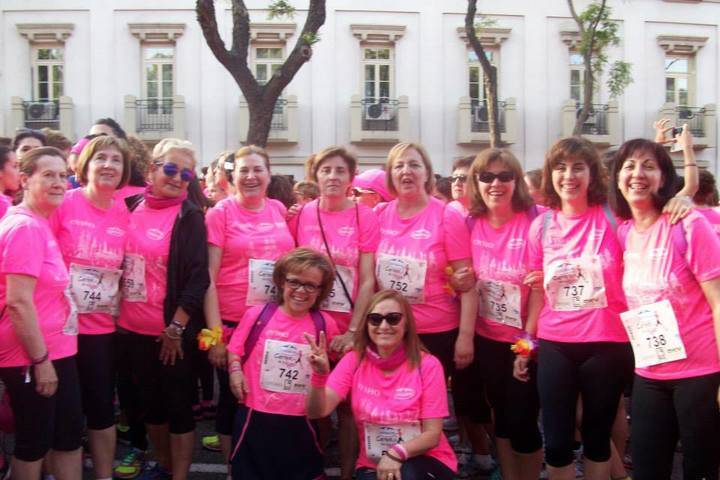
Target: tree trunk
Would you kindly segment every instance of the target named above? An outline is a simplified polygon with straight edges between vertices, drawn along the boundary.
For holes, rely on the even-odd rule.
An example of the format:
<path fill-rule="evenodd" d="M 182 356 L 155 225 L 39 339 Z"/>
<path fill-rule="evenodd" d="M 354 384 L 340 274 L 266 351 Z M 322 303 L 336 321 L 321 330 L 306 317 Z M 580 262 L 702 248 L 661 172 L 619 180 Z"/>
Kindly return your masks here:
<path fill-rule="evenodd" d="M 269 105 L 267 101 L 263 101 L 262 97 L 252 101 L 248 101 L 249 119 L 249 126 L 245 144 L 250 145 L 256 145 L 262 147 L 266 147 L 271 127 L 273 113 L 275 104 Z"/>
<path fill-rule="evenodd" d="M 468 7 L 465 19 L 465 29 L 468 40 L 480 62 L 484 73 L 484 84 L 488 113 L 489 138 L 490 148 L 498 148 L 502 146 L 501 136 L 498 122 L 499 114 L 499 110 L 497 94 L 497 69 L 491 64 L 487 58 L 483 47 L 477 36 L 475 29 L 475 21 L 477 0 L 468 0 Z"/>
<path fill-rule="evenodd" d="M 585 67 L 584 78 L 583 100 L 581 110 L 577 116 L 573 132 L 573 136 L 582 136 L 583 132 L 583 127 L 592 112 L 592 99 L 594 87 L 594 77 L 592 73 L 591 53 L 587 52 L 584 56 L 584 63 Z"/>

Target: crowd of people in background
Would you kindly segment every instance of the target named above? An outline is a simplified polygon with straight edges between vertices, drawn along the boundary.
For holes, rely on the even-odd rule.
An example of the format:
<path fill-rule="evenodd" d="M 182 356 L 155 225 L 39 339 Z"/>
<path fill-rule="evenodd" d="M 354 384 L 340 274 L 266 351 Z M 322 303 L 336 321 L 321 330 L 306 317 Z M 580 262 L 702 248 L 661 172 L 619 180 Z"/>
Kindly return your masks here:
<path fill-rule="evenodd" d="M 193 461 L 196 421 L 214 418 L 216 434 L 199 439 L 205 449 L 220 451 L 232 479 L 317 479 L 325 476 L 325 450 L 337 435 L 341 479 L 402 480 L 469 478 L 480 472 L 504 480 L 575 479 L 579 460 L 587 480 L 669 480 L 677 442 L 681 442 L 685 480 L 718 480 L 720 441 L 720 211 L 714 175 L 698 167 L 689 129 L 658 120 L 654 140 L 635 139 L 603 154 L 581 137 L 562 138 L 550 146 L 541 169 L 527 171 L 509 149 L 488 148 L 454 161 L 448 178 L 435 174 L 432 159 L 420 143 L 402 142 L 390 148 L 384 167 L 360 171 L 357 156 L 342 146 L 328 146 L 307 158 L 304 179 L 274 173 L 268 151 L 253 144 L 221 153 L 205 167 L 190 141 L 168 138 L 149 148 L 112 119 L 104 117 L 74 144 L 57 131 L 19 130 L 14 139 L 0 139 L 0 380 L 4 384 L 0 429 L 14 432 L 14 450 L 0 467 L 14 479 L 81 479 L 84 447 L 95 478 L 186 479 Z M 114 463 L 119 437 L 128 441 L 132 448 L 119 464 Z M 673 160 L 670 144 L 683 155 Z"/>

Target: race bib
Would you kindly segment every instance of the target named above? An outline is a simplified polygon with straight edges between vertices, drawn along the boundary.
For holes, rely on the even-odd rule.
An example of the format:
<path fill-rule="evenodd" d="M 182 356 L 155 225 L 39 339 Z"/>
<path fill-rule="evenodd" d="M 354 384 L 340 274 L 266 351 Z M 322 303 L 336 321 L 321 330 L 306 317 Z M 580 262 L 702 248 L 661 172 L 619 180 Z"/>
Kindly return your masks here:
<path fill-rule="evenodd" d="M 64 291 L 64 295 L 66 298 L 69 306 L 68 317 L 67 317 L 63 327 L 63 334 L 71 336 L 75 336 L 79 334 L 78 325 L 78 310 L 73 298 L 69 285 Z"/>
<path fill-rule="evenodd" d="M 384 453 L 390 450 L 393 445 L 411 440 L 415 438 L 421 434 L 421 425 L 419 421 L 397 425 L 380 425 L 368 423 L 364 423 L 365 437 L 365 444 L 367 456 L 374 461 L 378 462 Z"/>
<path fill-rule="evenodd" d="M 684 359 L 687 357 L 685 348 L 679 333 L 678 323 L 671 304 L 667 299 L 621 313 L 620 317 L 626 330 L 632 346 L 635 359 L 635 366 L 641 368 Z"/>
<path fill-rule="evenodd" d="M 311 368 L 309 364 L 310 346 L 306 344 L 302 344 L 268 339 L 265 342 L 261 371 L 261 386 L 266 390 L 276 392 L 298 394 L 306 394 L 309 388 L 310 382 Z"/>
<path fill-rule="evenodd" d="M 119 310 L 119 286 L 122 275 L 122 270 L 78 265 L 70 263 L 70 290 L 77 309 L 79 313 L 106 313 L 117 317 Z"/>
<path fill-rule="evenodd" d="M 352 295 L 354 285 L 355 269 L 353 268 L 340 265 L 336 265 L 336 273 L 333 284 L 333 288 L 327 298 L 320 304 L 320 309 L 323 310 L 338 312 L 350 312 L 352 308 L 350 302 L 340 281 L 342 279 L 348 291 L 348 293 Z"/>
<path fill-rule="evenodd" d="M 123 269 L 121 284 L 123 299 L 129 302 L 147 302 L 147 292 L 145 274 L 145 260 L 143 255 L 126 253 L 123 262 Z"/>
<path fill-rule="evenodd" d="M 551 263 L 545 273 L 545 288 L 552 309 L 556 311 L 577 311 L 587 309 L 603 308 L 607 306 L 607 300 L 600 256 L 591 256 L 559 260 Z"/>
<path fill-rule="evenodd" d="M 520 287 L 512 283 L 492 280 L 480 280 L 477 285 L 479 296 L 480 294 L 480 310 L 482 317 L 506 325 L 516 328 L 522 328 L 521 309 L 521 294 Z"/>
<path fill-rule="evenodd" d="M 267 260 L 250 259 L 248 266 L 248 289 L 246 303 L 247 306 L 262 305 L 276 301 L 278 291 L 272 279 L 275 261 Z"/>
<path fill-rule="evenodd" d="M 401 257 L 381 253 L 377 254 L 376 271 L 376 277 L 381 289 L 391 289 L 399 292 L 412 304 L 417 304 L 424 303 L 424 288 L 427 269 L 427 261 Z"/>

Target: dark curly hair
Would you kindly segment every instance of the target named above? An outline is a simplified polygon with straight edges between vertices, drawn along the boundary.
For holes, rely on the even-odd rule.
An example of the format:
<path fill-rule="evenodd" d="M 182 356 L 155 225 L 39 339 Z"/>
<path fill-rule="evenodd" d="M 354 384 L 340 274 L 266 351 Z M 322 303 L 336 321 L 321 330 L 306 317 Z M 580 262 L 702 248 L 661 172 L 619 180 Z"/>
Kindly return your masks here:
<path fill-rule="evenodd" d="M 552 183 L 552 171 L 562 161 L 579 159 L 585 162 L 590 170 L 590 181 L 587 194 L 588 205 L 601 205 L 607 202 L 607 174 L 599 155 L 594 146 L 590 141 L 580 137 L 568 137 L 557 141 L 548 150 L 543 168 L 543 173 L 541 185 L 541 190 L 546 200 L 546 206 L 555 209 L 561 209 L 561 200 Z"/>

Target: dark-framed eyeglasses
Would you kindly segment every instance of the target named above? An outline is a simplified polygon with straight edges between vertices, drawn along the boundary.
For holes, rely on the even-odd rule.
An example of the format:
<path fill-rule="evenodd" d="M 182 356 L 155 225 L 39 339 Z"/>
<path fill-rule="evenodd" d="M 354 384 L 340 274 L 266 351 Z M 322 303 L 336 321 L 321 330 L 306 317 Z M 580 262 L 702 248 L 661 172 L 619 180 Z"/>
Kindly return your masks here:
<path fill-rule="evenodd" d="M 304 289 L 306 292 L 311 294 L 316 293 L 321 289 L 322 285 L 317 285 L 313 283 L 307 282 L 302 282 L 296 279 L 292 279 L 286 278 L 285 284 L 289 289 L 293 290 L 297 290 Z"/>

